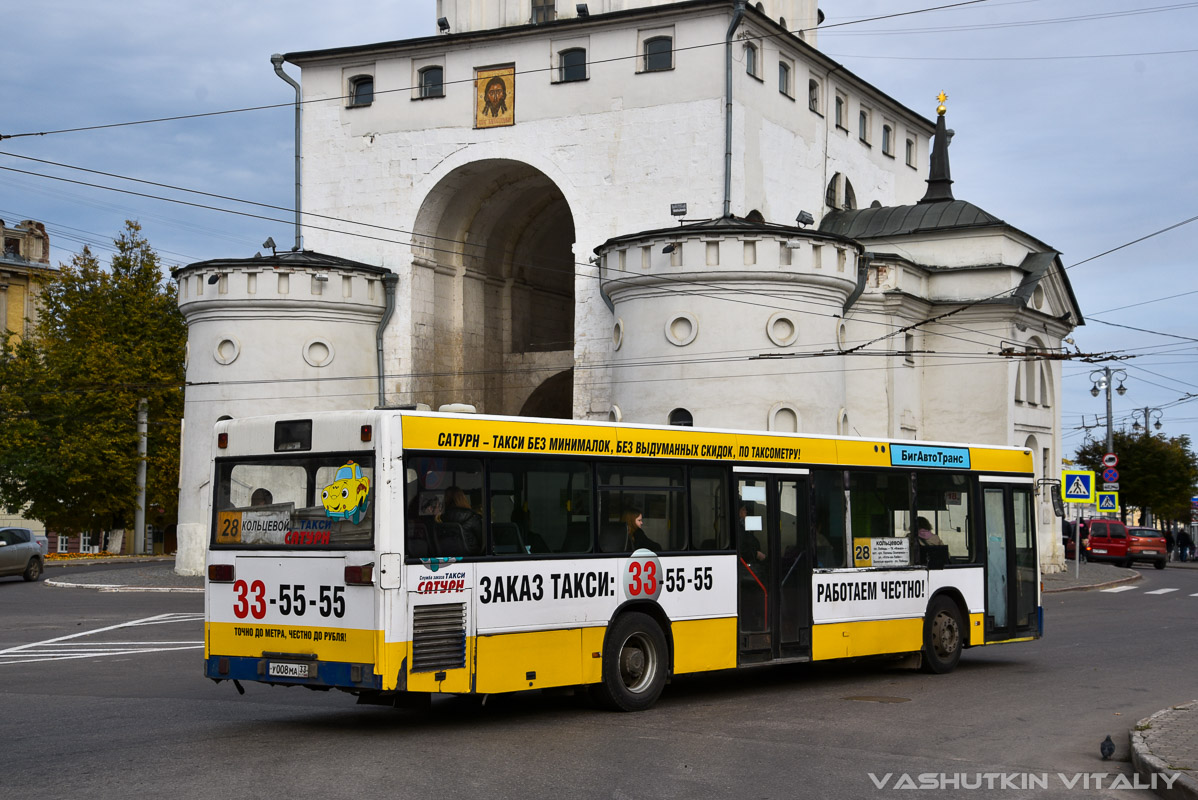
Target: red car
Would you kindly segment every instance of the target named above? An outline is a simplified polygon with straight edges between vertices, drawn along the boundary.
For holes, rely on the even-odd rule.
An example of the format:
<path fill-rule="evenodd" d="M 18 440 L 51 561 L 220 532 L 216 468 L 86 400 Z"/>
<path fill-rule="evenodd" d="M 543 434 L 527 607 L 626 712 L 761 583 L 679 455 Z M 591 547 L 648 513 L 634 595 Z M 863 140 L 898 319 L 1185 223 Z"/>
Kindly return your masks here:
<path fill-rule="evenodd" d="M 1145 527 L 1130 527 L 1128 531 L 1128 562 L 1135 561 L 1142 561 L 1151 562 L 1156 569 L 1165 569 L 1168 555 L 1166 540 L 1162 533 L 1156 529 Z"/>
<path fill-rule="evenodd" d="M 1164 569 L 1167 561 L 1167 551 L 1164 537 L 1154 529 L 1139 527 L 1129 529 L 1117 520 L 1103 519 L 1092 519 L 1085 522 L 1082 531 L 1083 545 L 1087 560 L 1114 562 L 1128 568 L 1136 561 L 1150 562 L 1158 569 Z"/>

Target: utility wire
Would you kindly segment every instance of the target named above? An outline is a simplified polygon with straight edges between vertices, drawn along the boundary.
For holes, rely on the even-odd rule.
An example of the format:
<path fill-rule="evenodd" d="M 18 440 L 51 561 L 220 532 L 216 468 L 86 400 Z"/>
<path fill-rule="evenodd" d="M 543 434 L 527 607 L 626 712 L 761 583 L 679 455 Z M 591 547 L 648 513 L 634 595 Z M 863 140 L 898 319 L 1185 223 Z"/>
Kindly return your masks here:
<path fill-rule="evenodd" d="M 0 134 L 0 141 L 7 139 L 46 136 L 204 118 L 249 112 L 293 107 L 297 103 L 293 102 L 267 104 L 215 111 L 176 115 L 155 118 L 41 131 L 10 134 Z M 813 30 L 823 30 L 926 13 L 987 2 L 989 0 L 964 0 L 960 2 L 902 12 L 891 13 L 813 28 L 803 28 L 777 33 L 763 34 L 755 38 L 767 39 L 788 35 L 796 35 Z M 639 59 L 645 57 L 640 53 L 632 55 L 586 61 L 586 66 Z M 673 48 L 672 52 L 676 53 L 726 45 L 724 40 L 690 46 Z M 556 66 L 513 71 L 513 76 L 556 71 Z M 345 101 L 349 96 L 339 96 L 298 101 L 302 104 Z M 408 86 L 392 89 L 374 91 L 375 95 L 416 91 L 419 86 Z M 440 82 L 442 86 L 472 83 L 477 79 L 471 78 Z"/>

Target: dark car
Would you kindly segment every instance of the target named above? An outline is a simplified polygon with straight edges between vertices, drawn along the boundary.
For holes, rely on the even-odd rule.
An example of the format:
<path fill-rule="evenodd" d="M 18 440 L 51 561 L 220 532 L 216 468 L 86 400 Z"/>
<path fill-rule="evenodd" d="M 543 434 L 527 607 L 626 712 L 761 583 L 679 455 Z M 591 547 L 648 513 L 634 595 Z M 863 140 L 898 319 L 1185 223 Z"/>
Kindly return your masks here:
<path fill-rule="evenodd" d="M 44 570 L 46 537 L 34 534 L 30 529 L 11 527 L 0 529 L 0 576 L 9 575 L 22 575 L 26 581 L 34 581 L 40 578 Z"/>

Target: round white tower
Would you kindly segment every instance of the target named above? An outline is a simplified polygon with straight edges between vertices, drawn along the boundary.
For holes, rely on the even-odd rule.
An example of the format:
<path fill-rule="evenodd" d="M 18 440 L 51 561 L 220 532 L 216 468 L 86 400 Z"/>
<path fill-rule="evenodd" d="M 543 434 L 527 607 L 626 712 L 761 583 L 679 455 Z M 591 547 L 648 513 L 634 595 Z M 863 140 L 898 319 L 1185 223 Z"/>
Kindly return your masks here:
<path fill-rule="evenodd" d="M 394 304 L 395 276 L 386 269 L 302 250 L 248 259 L 221 259 L 194 263 L 173 272 L 179 286 L 178 303 L 188 325 L 187 362 L 176 568 L 182 574 L 201 574 L 205 560 L 207 522 L 205 517 L 211 470 L 213 424 L 220 419 L 263 414 L 374 407 L 383 393 L 378 366 L 381 331 Z"/>

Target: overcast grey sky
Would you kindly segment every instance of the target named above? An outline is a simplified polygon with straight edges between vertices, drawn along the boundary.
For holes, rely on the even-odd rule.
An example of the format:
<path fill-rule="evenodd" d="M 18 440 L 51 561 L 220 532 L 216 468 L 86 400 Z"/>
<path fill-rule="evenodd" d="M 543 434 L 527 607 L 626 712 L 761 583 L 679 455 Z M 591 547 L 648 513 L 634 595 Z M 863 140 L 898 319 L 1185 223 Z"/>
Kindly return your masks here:
<path fill-rule="evenodd" d="M 1115 427 L 1131 424 L 1133 408 L 1161 408 L 1164 433 L 1198 435 L 1198 272 L 1191 263 L 1198 241 L 1198 221 L 1080 265 L 1087 259 L 1198 215 L 1198 172 L 1193 144 L 1198 118 L 1197 2 L 1113 0 L 990 0 L 970 6 L 838 27 L 839 23 L 942 4 L 934 0 L 826 0 L 819 48 L 904 104 L 934 118 L 937 92 L 947 92 L 954 193 L 1060 250 L 1088 324 L 1073 336 L 1081 351 L 1134 357 L 1111 365 L 1127 370 L 1127 394 L 1114 400 Z M 120 0 L 105 3 L 43 0 L 6 8 L 0 134 L 18 134 L 275 104 L 285 107 L 199 119 L 3 140 L 0 151 L 286 207 L 293 201 L 292 90 L 272 73 L 270 54 L 432 35 L 435 29 L 433 0 L 368 0 L 334 4 L 309 0 L 239 0 L 218 4 Z M 87 241 L 103 258 L 126 217 L 140 220 L 151 243 L 172 266 L 210 258 L 250 256 L 269 235 L 284 246 L 294 238 L 285 212 L 255 210 L 278 221 L 258 220 L 51 180 L 52 175 L 224 207 L 228 204 L 0 155 L 0 216 L 10 225 L 24 218 L 44 221 L 51 232 L 54 263 L 65 261 Z M 1069 455 L 1085 438 L 1078 426 L 1106 420 L 1103 398 L 1091 398 L 1089 374 L 1101 366 L 1069 361 L 1063 364 L 1065 451 Z"/>

